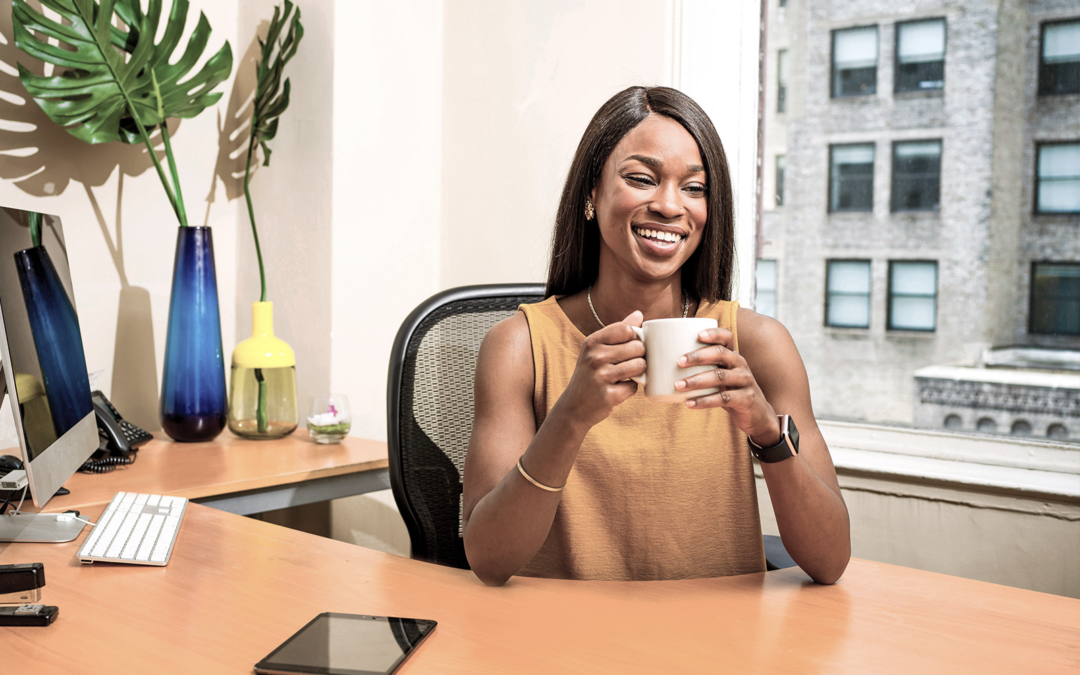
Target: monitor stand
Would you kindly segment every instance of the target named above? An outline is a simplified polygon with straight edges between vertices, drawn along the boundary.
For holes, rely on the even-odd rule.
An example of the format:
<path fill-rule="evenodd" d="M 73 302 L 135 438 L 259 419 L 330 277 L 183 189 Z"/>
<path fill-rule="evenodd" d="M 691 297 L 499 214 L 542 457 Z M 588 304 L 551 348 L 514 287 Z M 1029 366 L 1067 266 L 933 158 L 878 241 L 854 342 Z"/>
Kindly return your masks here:
<path fill-rule="evenodd" d="M 69 516 L 70 520 L 58 520 L 59 514 L 5 514 L 0 516 L 0 543 L 18 542 L 55 543 L 62 543 L 72 541 L 82 532 L 86 523 Z"/>
<path fill-rule="evenodd" d="M 31 543 L 62 543 L 74 540 L 81 532 L 85 526 L 84 522 L 74 518 L 59 520 L 56 514 L 2 514 L 0 518 L 0 543 L 24 542 Z M 7 386 L 2 362 L 0 365 L 0 403 L 7 393 Z"/>

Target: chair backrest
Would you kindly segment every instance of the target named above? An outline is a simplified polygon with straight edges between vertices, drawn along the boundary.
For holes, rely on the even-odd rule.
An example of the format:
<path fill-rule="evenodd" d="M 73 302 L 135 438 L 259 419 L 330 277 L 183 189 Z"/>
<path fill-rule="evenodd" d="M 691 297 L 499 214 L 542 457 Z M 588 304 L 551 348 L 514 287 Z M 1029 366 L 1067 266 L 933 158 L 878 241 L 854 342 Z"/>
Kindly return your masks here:
<path fill-rule="evenodd" d="M 398 332 L 391 355 L 387 396 L 389 470 L 393 495 L 410 534 L 413 558 L 468 569 L 461 530 L 463 466 L 473 424 L 473 383 L 478 352 L 483 337 L 496 322 L 513 315 L 519 305 L 543 300 L 544 284 L 509 284 L 463 287 L 443 291 L 427 300 L 409 315 Z"/>

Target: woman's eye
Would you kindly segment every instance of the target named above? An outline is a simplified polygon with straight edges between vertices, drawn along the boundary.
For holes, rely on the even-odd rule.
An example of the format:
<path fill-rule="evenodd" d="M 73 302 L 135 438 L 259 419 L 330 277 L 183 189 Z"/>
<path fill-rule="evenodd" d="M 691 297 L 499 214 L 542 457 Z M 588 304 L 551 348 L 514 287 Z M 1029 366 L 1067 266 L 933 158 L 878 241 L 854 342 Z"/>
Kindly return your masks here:
<path fill-rule="evenodd" d="M 706 186 L 698 184 L 692 184 L 685 187 L 684 189 L 692 194 L 697 195 L 704 195 L 707 191 Z"/>
<path fill-rule="evenodd" d="M 647 186 L 653 186 L 655 183 L 652 178 L 646 175 L 638 174 L 631 174 L 626 176 L 626 180 L 627 180 L 638 185 Z"/>

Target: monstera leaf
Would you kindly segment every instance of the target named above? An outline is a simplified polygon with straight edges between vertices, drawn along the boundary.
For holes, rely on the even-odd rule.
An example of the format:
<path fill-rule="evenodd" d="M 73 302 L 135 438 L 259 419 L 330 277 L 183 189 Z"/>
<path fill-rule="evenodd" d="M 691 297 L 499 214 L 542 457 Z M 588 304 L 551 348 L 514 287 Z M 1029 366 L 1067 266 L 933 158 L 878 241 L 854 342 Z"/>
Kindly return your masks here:
<path fill-rule="evenodd" d="M 222 94 L 211 91 L 231 74 L 232 50 L 227 42 L 194 74 L 190 73 L 205 50 L 212 29 L 202 13 L 179 60 L 169 63 L 182 37 L 189 6 L 188 0 L 174 0 L 160 42 L 154 42 L 162 17 L 162 0 L 149 0 L 145 15 L 138 0 L 40 0 L 42 6 L 60 16 L 59 22 L 33 10 L 25 0 L 12 0 L 15 46 L 30 55 L 55 66 L 58 72 L 51 76 L 38 76 L 19 63 L 20 79 L 30 95 L 50 118 L 80 140 L 94 144 L 116 140 L 145 143 L 182 225 L 186 225 L 179 183 L 164 123 L 169 117 L 191 118 L 218 101 Z M 170 186 L 148 136 L 160 125 L 174 185 Z M 115 18 L 125 27 L 113 26 Z"/>
<path fill-rule="evenodd" d="M 265 166 L 269 165 L 271 152 L 267 142 L 276 136 L 280 116 L 289 105 L 290 81 L 286 78 L 282 88 L 282 73 L 286 64 L 295 54 L 305 31 L 300 21 L 301 11 L 289 0 L 285 0 L 284 7 L 275 7 L 265 42 L 259 39 L 260 57 L 257 67 L 255 100 L 248 147 L 244 181 L 244 190 L 258 258 L 262 291 L 260 301 L 266 301 L 265 273 L 260 249 L 253 205 L 250 192 L 251 168 L 257 146 L 262 148 Z M 283 32 L 287 24 L 289 29 Z"/>
<path fill-rule="evenodd" d="M 231 73 L 232 55 L 228 42 L 183 84 L 205 49 L 212 29 L 202 13 L 181 58 L 174 63 L 169 62 L 181 38 L 189 7 L 188 0 L 177 0 L 173 3 L 161 42 L 153 43 L 162 15 L 162 0 L 151 0 L 144 15 L 138 0 L 102 0 L 100 5 L 92 0 L 41 0 L 42 6 L 56 12 L 67 24 L 56 22 L 33 10 L 25 0 L 12 0 L 16 46 L 28 54 L 66 70 L 52 77 L 36 76 L 19 63 L 20 78 L 29 93 L 51 119 L 82 140 L 95 144 L 119 139 L 128 142 L 142 141 L 136 127 L 153 128 L 170 117 L 191 118 L 219 100 L 222 94 L 211 91 Z M 127 27 L 126 31 L 112 26 L 114 14 Z M 55 38 L 60 44 L 50 44 L 46 39 Z M 134 122 L 130 128 L 121 122 Z"/>
<path fill-rule="evenodd" d="M 263 149 L 264 167 L 269 165 L 271 152 L 266 142 L 276 137 L 278 119 L 288 106 L 290 94 L 290 81 L 286 77 L 282 91 L 282 72 L 286 63 L 294 56 L 304 33 L 300 19 L 301 13 L 298 6 L 283 38 L 282 31 L 293 8 L 293 2 L 285 0 L 283 12 L 276 6 L 268 31 L 266 41 L 259 40 L 261 55 L 257 73 L 257 82 L 249 150 L 249 160 L 256 143 Z"/>

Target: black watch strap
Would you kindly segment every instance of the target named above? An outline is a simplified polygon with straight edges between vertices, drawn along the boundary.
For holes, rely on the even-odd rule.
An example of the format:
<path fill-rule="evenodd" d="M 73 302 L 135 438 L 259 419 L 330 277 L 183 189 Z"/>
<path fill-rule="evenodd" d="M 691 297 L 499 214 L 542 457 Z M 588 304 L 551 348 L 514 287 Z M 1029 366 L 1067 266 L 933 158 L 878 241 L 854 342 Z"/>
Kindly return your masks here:
<path fill-rule="evenodd" d="M 799 449 L 798 431 L 790 415 L 779 415 L 778 419 L 780 423 L 781 433 L 780 441 L 776 445 L 769 447 L 758 446 L 748 435 L 748 440 L 752 454 L 762 463 L 774 463 L 783 461 L 797 454 Z"/>

